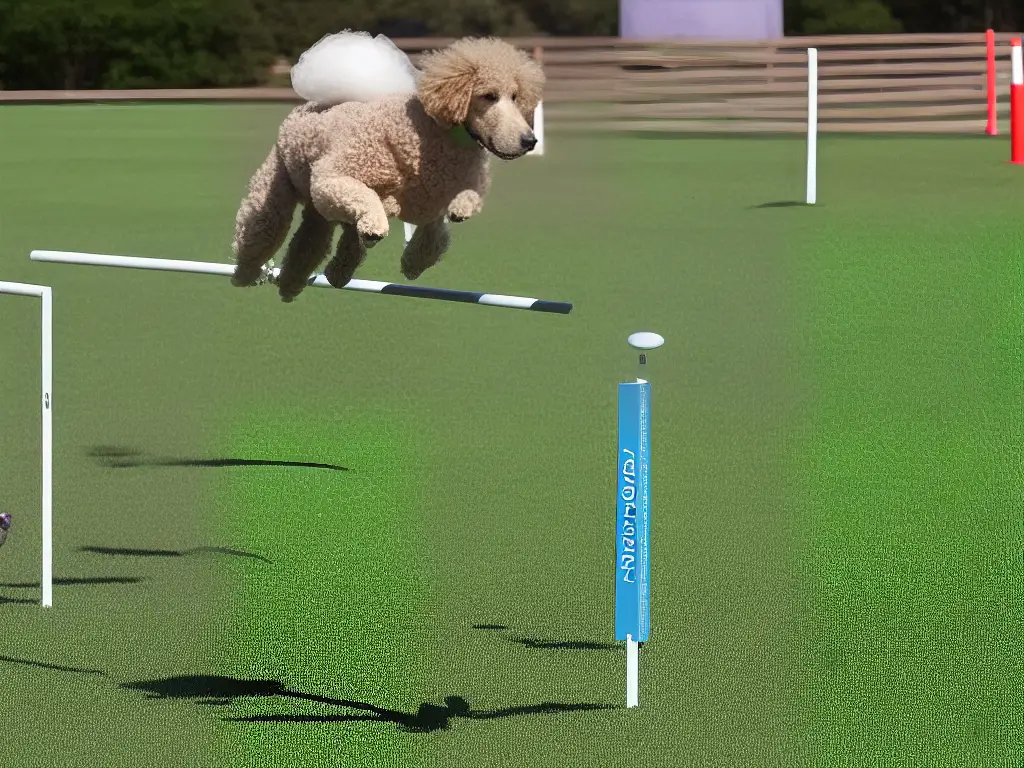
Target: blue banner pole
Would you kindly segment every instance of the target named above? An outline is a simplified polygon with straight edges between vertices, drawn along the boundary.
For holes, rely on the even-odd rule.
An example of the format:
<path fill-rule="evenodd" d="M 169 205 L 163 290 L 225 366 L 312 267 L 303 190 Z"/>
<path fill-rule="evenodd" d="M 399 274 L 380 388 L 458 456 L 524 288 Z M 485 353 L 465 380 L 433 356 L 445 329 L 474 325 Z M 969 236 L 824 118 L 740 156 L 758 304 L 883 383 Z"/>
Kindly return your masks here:
<path fill-rule="evenodd" d="M 656 334 L 640 333 L 629 336 L 630 345 L 643 351 L 640 355 L 640 375 L 635 382 L 618 384 L 618 425 L 615 613 L 615 640 L 626 642 L 627 660 L 627 707 L 638 706 L 639 670 L 639 650 L 648 639 L 650 627 L 650 437 L 651 386 L 646 373 L 646 351 L 663 345 L 664 339 Z"/>

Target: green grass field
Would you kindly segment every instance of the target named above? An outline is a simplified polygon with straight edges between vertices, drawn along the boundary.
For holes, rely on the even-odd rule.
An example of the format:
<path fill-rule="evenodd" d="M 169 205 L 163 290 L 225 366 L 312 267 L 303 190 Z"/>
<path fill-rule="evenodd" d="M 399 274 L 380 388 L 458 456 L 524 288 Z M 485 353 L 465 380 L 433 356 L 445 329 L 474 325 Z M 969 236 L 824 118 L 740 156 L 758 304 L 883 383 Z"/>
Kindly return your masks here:
<path fill-rule="evenodd" d="M 52 284 L 55 304 L 55 607 L 39 608 L 39 310 L 32 300 L 0 296 L 0 507 L 16 517 L 0 559 L 0 766 L 427 766 L 593 768 L 608 766 L 1011 766 L 1024 754 L 1022 619 L 1024 555 L 1021 444 L 1024 427 L 1022 174 L 1006 162 L 1006 139 L 821 137 L 819 207 L 783 204 L 803 197 L 803 143 L 797 139 L 550 137 L 548 156 L 501 165 L 484 215 L 458 227 L 452 251 L 420 283 L 574 301 L 569 317 L 313 289 L 285 306 L 271 289 L 236 290 L 218 278 L 30 263 L 29 249 L 46 248 L 227 261 L 236 205 L 283 112 L 278 107 L 88 106 L 0 109 L 0 279 Z M 624 709 L 624 651 L 613 643 L 615 385 L 635 373 L 626 335 L 649 327 L 668 339 L 650 359 L 654 386 L 652 636 L 641 657 L 641 708 Z M 400 228 L 369 256 L 359 276 L 399 281 Z"/>

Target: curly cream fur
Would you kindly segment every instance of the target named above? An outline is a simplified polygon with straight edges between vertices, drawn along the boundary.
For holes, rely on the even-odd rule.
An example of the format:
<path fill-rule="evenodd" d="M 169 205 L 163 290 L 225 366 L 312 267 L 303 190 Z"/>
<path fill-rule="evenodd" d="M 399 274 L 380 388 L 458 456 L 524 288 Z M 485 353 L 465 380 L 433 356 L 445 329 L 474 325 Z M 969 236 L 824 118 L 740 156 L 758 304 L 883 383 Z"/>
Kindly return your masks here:
<path fill-rule="evenodd" d="M 329 106 L 306 103 L 294 109 L 282 123 L 275 145 L 253 177 L 236 217 L 234 285 L 245 286 L 258 283 L 264 266 L 283 245 L 297 205 L 303 205 L 302 221 L 289 244 L 278 281 L 280 297 L 289 302 L 298 295 L 329 252 L 334 226 L 341 224 L 343 231 L 334 256 L 323 272 L 332 285 L 341 287 L 350 280 L 369 249 L 389 233 L 389 216 L 419 226 L 402 257 L 402 274 L 412 280 L 441 259 L 450 242 L 447 220 L 461 222 L 481 212 L 490 184 L 489 153 L 509 160 L 523 155 L 533 146 L 532 115 L 541 98 L 544 77 L 540 67 L 522 52 L 501 40 L 465 38 L 443 50 L 425 55 L 418 93 Z M 462 124 L 475 141 L 458 141 L 451 129 Z"/>

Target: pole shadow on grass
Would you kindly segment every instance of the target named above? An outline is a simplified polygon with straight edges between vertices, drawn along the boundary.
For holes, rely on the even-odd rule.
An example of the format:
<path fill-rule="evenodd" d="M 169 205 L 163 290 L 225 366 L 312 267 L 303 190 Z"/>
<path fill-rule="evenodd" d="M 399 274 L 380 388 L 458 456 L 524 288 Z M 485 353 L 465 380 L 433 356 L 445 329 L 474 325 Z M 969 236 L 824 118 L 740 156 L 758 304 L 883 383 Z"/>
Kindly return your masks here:
<path fill-rule="evenodd" d="M 76 578 L 54 578 L 52 582 L 53 586 L 78 586 L 99 585 L 132 584 L 142 583 L 143 579 L 136 577 L 80 577 Z M 33 582 L 14 582 L 0 583 L 0 588 L 13 589 L 41 589 L 41 581 Z M 0 605 L 8 604 L 27 605 L 38 605 L 38 600 L 23 598 L 0 596 Z"/>
<path fill-rule="evenodd" d="M 621 647 L 615 644 L 586 641 L 549 641 L 532 638 L 515 636 L 509 638 L 510 642 L 522 645 L 528 648 L 542 650 L 593 650 L 597 651 L 616 650 Z M 497 624 L 474 624 L 471 628 L 479 630 L 502 631 L 507 630 L 508 626 Z"/>
<path fill-rule="evenodd" d="M 768 209 L 781 208 L 804 207 L 812 208 L 815 207 L 822 207 L 817 205 L 810 205 L 804 201 L 774 201 L 751 206 L 749 207 L 752 209 Z"/>
<path fill-rule="evenodd" d="M 55 586 L 105 585 L 118 584 L 137 584 L 144 580 L 137 577 L 79 577 L 77 578 L 54 578 L 52 582 Z M 0 583 L 0 587 L 4 588 L 25 589 L 35 589 L 41 587 L 41 581 L 32 582 Z"/>
<path fill-rule="evenodd" d="M 261 555 L 231 548 L 204 546 L 182 550 L 164 549 L 130 548 L 122 548 L 95 546 L 82 546 L 78 551 L 109 556 L 163 558 L 187 557 L 200 554 L 220 554 L 237 557 L 254 559 L 273 565 L 273 561 Z"/>
<path fill-rule="evenodd" d="M 326 697 L 288 689 L 278 680 L 249 680 L 223 676 L 196 675 L 174 677 L 121 684 L 122 688 L 141 691 L 155 699 L 197 699 L 199 704 L 209 706 L 228 706 L 236 699 L 276 697 L 287 700 L 309 702 L 355 710 L 361 714 L 296 714 L 284 713 L 225 718 L 229 721 L 255 723 L 310 723 L 375 722 L 392 724 L 408 732 L 427 733 L 447 729 L 452 718 L 479 719 L 492 719 L 534 714 L 615 709 L 614 705 L 594 704 L 572 704 L 552 702 L 494 710 L 474 710 L 462 696 L 446 696 L 444 706 L 424 702 L 414 713 L 388 709 L 358 701 Z"/>
<path fill-rule="evenodd" d="M 147 468 L 154 467 L 217 468 L 244 467 L 287 467 L 320 469 L 334 471 L 350 471 L 347 467 L 328 463 L 282 460 L 236 458 L 147 458 L 138 450 L 105 446 L 100 446 L 89 450 L 87 454 L 109 469 Z"/>
<path fill-rule="evenodd" d="M 49 670 L 74 673 L 91 674 L 105 676 L 105 672 L 97 669 L 83 668 L 53 664 L 15 657 L 0 655 L 0 662 L 5 663 L 27 666 Z"/>
<path fill-rule="evenodd" d="M 12 598 L 4 596 L 0 596 L 0 605 L 10 604 L 25 605 L 37 605 L 40 601 L 26 598 Z"/>
<path fill-rule="evenodd" d="M 518 638 L 511 638 L 511 642 L 519 644 L 531 649 L 552 650 L 592 650 L 597 651 L 616 650 L 620 647 L 613 644 L 584 641 L 546 641 L 530 638 Z"/>

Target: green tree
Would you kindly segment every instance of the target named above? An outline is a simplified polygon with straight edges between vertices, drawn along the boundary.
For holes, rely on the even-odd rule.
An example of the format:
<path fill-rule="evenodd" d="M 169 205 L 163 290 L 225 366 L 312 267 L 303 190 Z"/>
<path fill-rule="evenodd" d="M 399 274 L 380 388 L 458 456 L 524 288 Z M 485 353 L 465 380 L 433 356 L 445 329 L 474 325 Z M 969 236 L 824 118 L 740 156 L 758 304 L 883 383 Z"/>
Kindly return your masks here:
<path fill-rule="evenodd" d="M 792 35 L 867 34 L 879 34 L 903 32 L 903 25 L 893 15 L 888 5 L 882 0 L 786 0 L 784 7 L 786 33 Z"/>
<path fill-rule="evenodd" d="M 51 89 L 236 86 L 262 82 L 274 47 L 249 0 L 110 0 L 92 5 L 70 0 L 0 0 L 0 86 L 10 89 Z"/>

